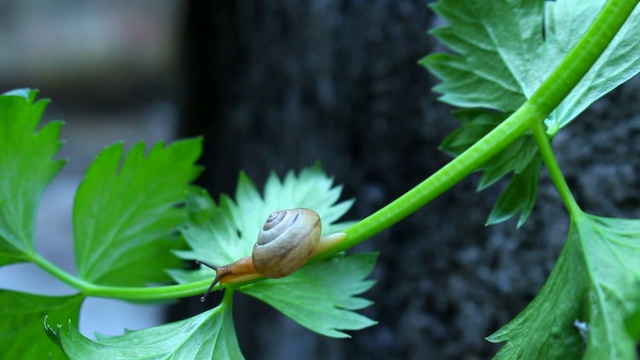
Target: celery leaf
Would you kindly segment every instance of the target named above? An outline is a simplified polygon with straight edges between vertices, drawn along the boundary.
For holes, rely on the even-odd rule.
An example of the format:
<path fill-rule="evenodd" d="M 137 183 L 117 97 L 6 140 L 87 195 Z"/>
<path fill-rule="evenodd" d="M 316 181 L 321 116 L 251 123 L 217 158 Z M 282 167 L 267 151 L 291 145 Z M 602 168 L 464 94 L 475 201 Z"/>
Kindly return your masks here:
<path fill-rule="evenodd" d="M 290 171 L 282 181 L 273 173 L 266 182 L 262 196 L 246 175 L 241 173 L 234 201 L 223 195 L 218 206 L 202 189 L 192 192 L 188 205 L 190 209 L 190 221 L 183 234 L 191 249 L 175 252 L 183 259 L 200 259 L 213 264 L 225 264 L 250 255 L 260 229 L 270 213 L 277 210 L 300 207 L 310 208 L 318 212 L 322 220 L 323 234 L 335 233 L 347 227 L 347 223 L 334 223 L 351 207 L 352 201 L 337 202 L 340 196 L 341 187 L 335 187 L 331 178 L 327 177 L 319 165 L 302 171 L 297 175 Z M 375 324 L 375 322 L 354 312 L 369 305 L 368 301 L 355 297 L 373 286 L 373 282 L 365 279 L 372 270 L 377 256 L 370 254 L 360 254 L 351 256 L 340 256 L 307 265 L 290 275 L 280 279 L 270 279 L 239 287 L 239 290 L 266 302 L 309 329 L 328 336 L 341 337 L 348 336 L 338 330 L 356 330 Z M 211 269 L 205 267 L 195 271 L 175 270 L 169 272 L 177 282 L 184 283 L 213 278 L 214 274 Z"/>
<path fill-rule="evenodd" d="M 637 321 L 640 316 L 640 220 L 605 218 L 582 213 L 573 219 L 566 243 L 553 271 L 536 297 L 517 317 L 486 339 L 492 342 L 507 342 L 497 354 L 495 359 L 541 358 L 550 359 L 636 359 L 636 344 L 640 338 L 640 326 Z"/>
<path fill-rule="evenodd" d="M 42 327 L 45 317 L 55 322 L 70 322 L 77 325 L 80 309 L 84 296 L 78 294 L 65 296 L 49 296 L 32 294 L 9 290 L 0 290 L 0 343 L 0 349 L 2 349 L 2 357 L 6 359 L 62 359 L 63 355 L 59 347 L 50 341 L 43 333 Z"/>
<path fill-rule="evenodd" d="M 0 95 L 0 175 L 0 236 L 0 266 L 18 262 L 28 261 L 35 252 L 34 246 L 36 213 L 45 188 L 64 165 L 64 160 L 52 160 L 62 145 L 59 136 L 62 122 L 49 122 L 36 131 L 49 100 L 36 100 L 38 90 L 20 89 Z"/>
<path fill-rule="evenodd" d="M 97 336 L 96 340 L 89 339 L 82 335 L 73 324 L 68 323 L 65 327 L 58 323 L 56 330 L 46 325 L 47 332 L 56 340 L 69 358 L 74 359 L 242 359 L 243 357 L 239 347 L 231 314 L 231 306 L 222 304 L 213 309 L 184 320 L 146 329 L 135 331 L 125 330 L 125 334 L 118 336 Z"/>
<path fill-rule="evenodd" d="M 124 158 L 122 144 L 115 144 L 104 149 L 91 164 L 77 192 L 73 212 L 74 240 L 78 273 L 82 279 L 97 284 L 127 286 L 140 286 L 148 283 L 169 281 L 164 269 L 178 266 L 181 262 L 169 251 L 180 247 L 178 232 L 187 220 L 187 212 L 185 204 L 190 183 L 200 172 L 200 168 L 194 164 L 201 152 L 201 140 L 196 138 L 178 141 L 166 146 L 162 143 L 155 144 L 145 156 L 145 143 L 137 143 Z"/>

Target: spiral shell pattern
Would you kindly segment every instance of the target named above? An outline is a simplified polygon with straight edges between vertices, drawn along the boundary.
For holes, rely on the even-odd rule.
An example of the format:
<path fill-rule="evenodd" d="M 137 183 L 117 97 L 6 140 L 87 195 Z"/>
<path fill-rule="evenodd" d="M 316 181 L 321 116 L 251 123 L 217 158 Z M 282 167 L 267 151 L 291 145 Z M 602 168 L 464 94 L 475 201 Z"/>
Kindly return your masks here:
<path fill-rule="evenodd" d="M 256 270 L 263 275 L 272 278 L 280 278 L 290 274 L 306 263 L 313 253 L 320 239 L 321 231 L 321 224 L 319 216 L 314 210 L 298 208 L 274 212 L 270 215 L 264 225 L 259 235 L 252 254 L 253 264 Z"/>

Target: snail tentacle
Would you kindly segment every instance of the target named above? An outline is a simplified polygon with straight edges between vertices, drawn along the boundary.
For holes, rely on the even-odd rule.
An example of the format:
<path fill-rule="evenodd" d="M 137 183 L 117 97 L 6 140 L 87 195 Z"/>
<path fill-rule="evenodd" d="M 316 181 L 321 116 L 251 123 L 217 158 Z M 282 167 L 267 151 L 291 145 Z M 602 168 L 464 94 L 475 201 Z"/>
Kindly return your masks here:
<path fill-rule="evenodd" d="M 211 292 L 213 287 L 218 283 L 220 279 L 220 275 L 218 275 L 218 270 L 220 266 L 213 265 L 206 262 L 199 260 L 195 260 L 196 264 L 201 264 L 212 269 L 216 271 L 216 276 L 204 294 L 200 299 L 201 302 L 204 302 L 206 298 Z"/>

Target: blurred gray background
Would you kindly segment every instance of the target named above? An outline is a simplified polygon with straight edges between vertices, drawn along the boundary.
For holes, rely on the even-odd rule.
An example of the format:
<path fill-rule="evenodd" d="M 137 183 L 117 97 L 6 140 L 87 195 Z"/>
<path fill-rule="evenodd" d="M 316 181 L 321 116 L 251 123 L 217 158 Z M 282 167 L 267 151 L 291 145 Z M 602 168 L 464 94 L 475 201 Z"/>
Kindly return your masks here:
<path fill-rule="evenodd" d="M 344 198 L 357 198 L 349 219 L 362 218 L 408 190 L 450 160 L 436 146 L 457 125 L 448 108 L 430 90 L 437 81 L 415 63 L 426 54 L 441 50 L 425 32 L 438 23 L 424 1 L 199 1 L 57 2 L 0 0 L 0 92 L 19 87 L 39 87 L 42 96 L 53 98 L 44 119 L 65 119 L 62 137 L 67 143 L 59 156 L 72 159 L 46 193 L 38 224 L 38 250 L 65 269 L 74 270 L 69 217 L 74 192 L 84 170 L 103 146 L 122 140 L 128 147 L 141 138 L 149 142 L 205 134 L 204 172 L 201 182 L 217 198 L 220 192 L 233 194 L 238 171 L 244 170 L 260 187 L 271 169 L 282 175 L 288 169 L 299 169 L 320 160 L 326 171 L 345 185 Z M 517 232 L 513 221 L 489 228 L 483 225 L 504 183 L 476 194 L 477 174 L 464 181 L 420 211 L 355 249 L 380 251 L 380 259 L 372 276 L 379 283 L 365 295 L 376 303 L 362 312 L 380 322 L 377 326 L 353 333 L 350 340 L 321 338 L 253 299 L 237 295 L 233 311 L 241 347 L 248 359 L 480 359 L 489 358 L 499 347 L 483 340 L 524 308 L 545 281 L 565 240 L 568 218 L 543 170 L 538 203 L 530 220 Z M 584 209 L 600 215 L 635 217 L 640 216 L 640 130 L 638 82 L 636 78 L 598 102 L 554 140 L 554 147 L 577 199 Z M 81 311 L 82 333 L 121 334 L 123 328 L 138 329 L 203 311 L 195 297 L 168 309 L 89 299 Z M 0 286 L 52 294 L 72 292 L 26 264 L 0 268 Z"/>
<path fill-rule="evenodd" d="M 173 1 L 140 1 L 122 2 L 100 1 L 13 1 L 1 0 L 0 5 L 0 92 L 25 87 L 40 89 L 40 97 L 52 99 L 43 117 L 44 121 L 60 119 L 65 121 L 61 136 L 66 142 L 58 156 L 70 160 L 47 190 L 38 214 L 37 235 L 37 249 L 46 257 L 66 270 L 75 271 L 71 225 L 71 211 L 75 190 L 91 161 L 107 145 L 121 140 L 128 149 L 137 141 L 144 140 L 148 143 L 173 139 L 178 118 L 177 101 L 177 65 L 180 57 L 177 48 L 183 11 L 181 3 Z M 92 338 L 94 332 L 111 335 L 122 334 L 123 328 L 138 329 L 163 323 L 165 308 L 157 306 L 141 306 L 113 300 L 89 298 L 82 308 L 80 330 Z M 70 294 L 72 289 L 31 264 L 20 264 L 0 268 L 0 287 L 49 294 Z"/>

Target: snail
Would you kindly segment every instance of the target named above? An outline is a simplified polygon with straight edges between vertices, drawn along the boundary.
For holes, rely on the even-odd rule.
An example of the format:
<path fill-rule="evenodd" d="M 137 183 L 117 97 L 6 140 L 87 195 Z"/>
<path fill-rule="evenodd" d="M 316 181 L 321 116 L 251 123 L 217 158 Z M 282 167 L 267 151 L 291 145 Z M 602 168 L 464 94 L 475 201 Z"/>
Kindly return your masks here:
<path fill-rule="evenodd" d="M 270 214 L 260 232 L 251 257 L 244 257 L 232 263 L 220 266 L 212 265 L 200 260 L 195 261 L 216 271 L 216 276 L 207 290 L 201 298 L 202 303 L 217 283 L 236 283 L 261 277 L 276 278 L 284 277 L 292 273 L 305 264 L 309 259 L 342 241 L 346 237 L 346 233 L 336 233 L 321 238 L 321 221 L 319 216 L 314 210 L 303 208 L 276 211 Z"/>

